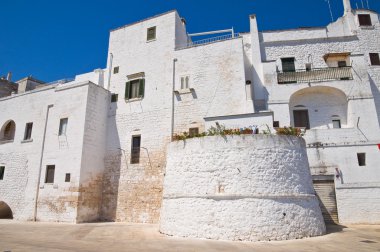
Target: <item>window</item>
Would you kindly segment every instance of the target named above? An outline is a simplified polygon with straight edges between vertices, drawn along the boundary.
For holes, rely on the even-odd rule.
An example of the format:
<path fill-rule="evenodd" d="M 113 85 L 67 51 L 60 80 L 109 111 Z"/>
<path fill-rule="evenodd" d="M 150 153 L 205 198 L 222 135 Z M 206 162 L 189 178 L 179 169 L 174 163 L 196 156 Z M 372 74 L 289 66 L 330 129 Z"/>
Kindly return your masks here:
<path fill-rule="evenodd" d="M 303 128 L 310 129 L 310 125 L 309 121 L 308 110 L 295 110 L 293 111 L 294 121 L 294 125 L 295 127 L 299 127 Z"/>
<path fill-rule="evenodd" d="M 181 77 L 181 89 L 188 89 L 189 87 L 189 76 L 185 76 Z"/>
<path fill-rule="evenodd" d="M 338 61 L 338 67 L 346 67 L 347 66 L 347 62 L 345 61 Z"/>
<path fill-rule="evenodd" d="M 291 57 L 293 58 L 282 58 L 281 60 L 282 64 L 282 68 L 283 72 L 295 72 L 295 58 Z"/>
<path fill-rule="evenodd" d="M 358 165 L 361 166 L 366 166 L 366 153 L 357 153 Z"/>
<path fill-rule="evenodd" d="M 273 127 L 275 128 L 279 128 L 280 126 L 279 121 L 273 121 Z"/>
<path fill-rule="evenodd" d="M 147 41 L 153 40 L 156 39 L 156 27 L 154 26 L 155 27 L 151 27 L 147 29 Z"/>
<path fill-rule="evenodd" d="M 306 71 L 311 71 L 312 69 L 312 64 L 310 63 L 306 63 L 305 66 Z"/>
<path fill-rule="evenodd" d="M 369 14 L 359 14 L 358 17 L 359 21 L 359 25 L 362 26 L 372 26 L 371 19 Z"/>
<path fill-rule="evenodd" d="M 46 170 L 45 183 L 54 183 L 54 177 L 55 169 L 55 165 L 48 165 Z"/>
<path fill-rule="evenodd" d="M 338 119 L 334 119 L 333 121 L 332 119 L 333 127 L 334 128 L 341 128 L 341 121 Z"/>
<path fill-rule="evenodd" d="M 141 136 L 139 135 L 137 136 L 132 136 L 131 156 L 131 164 L 134 164 L 139 163 L 140 159 L 140 152 L 141 140 Z"/>
<path fill-rule="evenodd" d="M 24 139 L 25 140 L 30 140 L 31 138 L 33 123 L 27 123 L 25 128 Z"/>
<path fill-rule="evenodd" d="M 118 94 L 111 94 L 111 102 L 113 103 L 118 101 Z"/>
<path fill-rule="evenodd" d="M 71 178 L 71 174 L 70 173 L 66 173 L 65 176 L 65 182 L 70 182 Z"/>
<path fill-rule="evenodd" d="M 113 73 L 115 74 L 119 73 L 119 66 L 113 68 Z"/>
<path fill-rule="evenodd" d="M 67 126 L 68 122 L 68 118 L 62 118 L 61 120 L 60 118 L 59 134 L 59 136 L 64 135 L 66 135 Z"/>
<path fill-rule="evenodd" d="M 5 167 L 4 166 L 0 166 L 0 180 L 3 180 L 4 176 Z"/>
<path fill-rule="evenodd" d="M 192 137 L 193 137 L 199 134 L 199 128 L 190 128 L 189 131 L 189 136 Z"/>
<path fill-rule="evenodd" d="M 380 61 L 379 54 L 377 53 L 369 53 L 370 61 L 371 61 L 371 65 L 380 65 Z"/>
<path fill-rule="evenodd" d="M 142 98 L 144 97 L 144 93 L 145 79 L 141 78 L 142 79 L 138 79 L 132 80 L 126 83 L 125 95 L 125 99 L 127 100 L 135 98 Z"/>

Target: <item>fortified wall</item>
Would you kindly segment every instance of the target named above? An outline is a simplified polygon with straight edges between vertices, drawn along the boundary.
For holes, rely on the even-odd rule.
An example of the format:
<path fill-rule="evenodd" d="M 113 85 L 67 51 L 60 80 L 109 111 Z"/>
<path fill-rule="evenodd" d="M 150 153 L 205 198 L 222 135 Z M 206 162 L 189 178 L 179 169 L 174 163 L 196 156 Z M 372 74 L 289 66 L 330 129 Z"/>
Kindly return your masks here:
<path fill-rule="evenodd" d="M 161 211 L 160 232 L 170 235 L 200 238 L 251 241 L 266 240 L 279 240 L 294 239 L 325 234 L 325 226 L 316 196 L 313 187 L 306 151 L 305 142 L 302 138 L 290 136 L 254 135 L 243 136 L 217 136 L 193 139 L 171 143 L 168 147 L 166 173 L 164 184 L 163 206 Z"/>

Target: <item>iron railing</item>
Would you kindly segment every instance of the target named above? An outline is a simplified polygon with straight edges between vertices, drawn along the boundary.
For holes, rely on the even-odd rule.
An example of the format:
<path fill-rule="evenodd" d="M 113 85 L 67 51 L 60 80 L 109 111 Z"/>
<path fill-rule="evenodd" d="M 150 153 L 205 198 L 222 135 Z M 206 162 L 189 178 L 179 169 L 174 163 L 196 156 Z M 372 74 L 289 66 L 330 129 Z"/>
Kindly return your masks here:
<path fill-rule="evenodd" d="M 319 68 L 315 68 L 311 70 L 297 70 L 293 72 L 278 72 L 277 75 L 278 83 L 281 84 L 300 83 L 319 82 L 323 81 L 342 80 L 353 80 L 352 70 L 351 72 L 351 66 L 347 66 L 345 67 L 339 67 Z"/>
<path fill-rule="evenodd" d="M 229 40 L 233 39 L 238 38 L 240 37 L 239 33 L 236 33 L 232 34 L 228 34 L 220 36 L 212 37 L 200 40 L 194 41 L 190 41 L 186 44 L 185 45 L 181 45 L 176 48 L 177 50 L 182 49 L 194 47 L 196 46 L 209 44 L 221 41 Z"/>

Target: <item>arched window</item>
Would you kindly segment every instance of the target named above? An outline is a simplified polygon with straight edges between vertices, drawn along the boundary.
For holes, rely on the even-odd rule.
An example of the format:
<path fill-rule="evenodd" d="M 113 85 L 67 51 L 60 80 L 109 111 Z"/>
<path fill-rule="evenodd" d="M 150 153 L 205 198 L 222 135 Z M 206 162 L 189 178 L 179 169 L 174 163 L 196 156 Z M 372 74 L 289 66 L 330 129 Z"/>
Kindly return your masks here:
<path fill-rule="evenodd" d="M 16 125 L 14 121 L 13 120 L 9 120 L 11 121 L 6 122 L 3 126 L 1 130 L 0 139 L 0 140 L 4 141 L 9 140 L 13 140 L 15 135 Z"/>

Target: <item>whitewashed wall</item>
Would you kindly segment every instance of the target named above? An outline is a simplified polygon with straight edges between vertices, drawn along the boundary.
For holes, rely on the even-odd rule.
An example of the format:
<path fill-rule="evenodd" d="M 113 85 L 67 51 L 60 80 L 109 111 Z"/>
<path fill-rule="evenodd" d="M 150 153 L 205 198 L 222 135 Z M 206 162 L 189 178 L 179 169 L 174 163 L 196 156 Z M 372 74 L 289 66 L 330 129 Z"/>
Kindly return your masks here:
<path fill-rule="evenodd" d="M 78 199 L 81 195 L 80 190 L 80 177 L 87 102 L 87 96 L 90 84 L 86 82 L 51 86 L 19 95 L 0 99 L 2 109 L 0 118 L 0 125 L 11 118 L 16 124 L 16 133 L 14 141 L 0 145 L 0 164 L 6 166 L 4 180 L 0 181 L 0 200 L 8 204 L 14 213 L 14 218 L 18 220 L 33 220 L 37 186 L 39 189 L 39 193 L 37 209 L 37 220 L 44 221 L 54 221 L 77 222 L 77 209 Z M 45 184 L 46 165 L 55 165 L 55 175 L 53 184 Z M 37 183 L 41 157 L 43 137 L 47 112 L 48 116 L 45 143 L 42 160 L 42 166 L 40 180 L 40 184 Z M 29 122 L 33 122 L 32 141 L 23 142 L 25 126 Z M 58 136 L 60 119 L 68 117 L 68 123 L 66 136 Z M 71 173 L 71 182 L 65 182 L 65 173 Z M 108 93 L 104 89 L 100 94 L 108 98 Z M 53 105 L 48 111 L 48 105 Z"/>
<path fill-rule="evenodd" d="M 164 187 L 164 196 L 160 222 L 160 231 L 166 234 L 178 236 L 217 239 L 253 241 L 262 240 L 282 240 L 321 235 L 325 233 L 325 227 L 317 199 L 314 193 L 306 152 L 305 143 L 301 138 L 281 136 L 255 135 L 246 136 L 208 137 L 175 142 L 171 143 L 168 148 L 166 172 Z"/>

